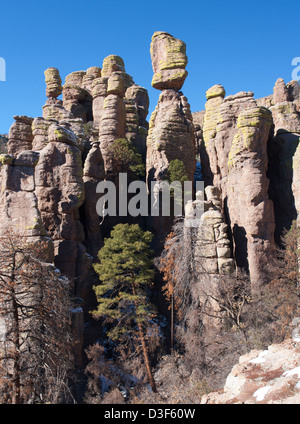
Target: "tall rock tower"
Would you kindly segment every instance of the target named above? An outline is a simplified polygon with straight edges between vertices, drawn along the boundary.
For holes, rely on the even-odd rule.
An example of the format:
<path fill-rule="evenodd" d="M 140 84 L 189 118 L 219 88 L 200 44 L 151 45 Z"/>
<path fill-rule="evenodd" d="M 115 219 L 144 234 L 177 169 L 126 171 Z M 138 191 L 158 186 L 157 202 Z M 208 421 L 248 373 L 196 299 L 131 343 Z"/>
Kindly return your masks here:
<path fill-rule="evenodd" d="M 271 112 L 265 106 L 259 106 L 254 98 L 252 92 L 242 92 L 225 97 L 225 89 L 218 83 L 205 92 L 207 98 L 203 126 L 203 144 L 200 152 L 201 154 L 202 172 L 206 186 L 213 184 L 221 191 L 222 206 L 231 230 L 235 259 L 238 266 L 249 270 L 253 291 L 259 290 L 268 278 L 267 265 L 275 250 L 274 235 L 275 224 L 273 204 L 268 195 L 269 181 L 267 174 L 268 163 L 267 146 L 273 121 Z"/>
<path fill-rule="evenodd" d="M 184 42 L 175 38 L 168 33 L 159 31 L 153 34 L 150 51 L 151 55 L 154 74 L 152 81 L 152 86 L 161 91 L 157 106 L 151 116 L 147 141 L 147 169 L 148 181 L 155 180 L 162 180 L 170 162 L 175 159 L 181 160 L 184 164 L 188 177 L 193 180 L 195 169 L 195 137 L 192 117 L 187 99 L 180 90 L 187 76 L 186 66 L 188 61 L 186 54 L 186 46 Z"/>
<path fill-rule="evenodd" d="M 152 86 L 161 91 L 157 106 L 151 116 L 147 141 L 147 156 L 146 163 L 148 188 L 153 180 L 160 184 L 166 177 L 167 170 L 171 161 L 177 159 L 181 161 L 184 165 L 186 174 L 191 182 L 193 181 L 196 166 L 195 145 L 195 135 L 190 106 L 186 98 L 180 90 L 187 76 L 186 66 L 188 61 L 186 54 L 186 46 L 184 42 L 165 32 L 159 31 L 153 34 L 150 50 L 154 75 L 152 81 Z M 150 225 L 154 231 L 160 232 L 161 236 L 167 231 L 168 227 L 167 223 L 168 219 L 164 220 L 162 216 L 157 219 L 153 219 Z"/>

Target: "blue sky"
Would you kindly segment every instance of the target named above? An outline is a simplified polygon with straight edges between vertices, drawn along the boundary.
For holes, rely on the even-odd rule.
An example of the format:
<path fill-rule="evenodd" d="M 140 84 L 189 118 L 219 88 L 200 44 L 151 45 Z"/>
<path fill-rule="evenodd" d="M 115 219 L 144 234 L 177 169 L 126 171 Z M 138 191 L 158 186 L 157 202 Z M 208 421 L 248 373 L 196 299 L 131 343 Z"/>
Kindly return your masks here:
<path fill-rule="evenodd" d="M 124 60 L 127 72 L 133 76 L 134 81 L 148 89 L 150 98 L 150 112 L 154 109 L 160 93 L 150 86 L 153 74 L 150 55 L 150 45 L 152 34 L 158 30 L 166 31 L 186 42 L 189 62 L 187 68 L 189 75 L 182 89 L 190 103 L 192 111 L 203 110 L 205 102 L 205 90 L 219 82 L 225 87 L 227 95 L 252 90 L 257 98 L 270 94 L 278 77 L 284 78 L 286 82 L 291 81 L 292 59 L 300 55 L 299 38 L 300 1 L 254 0 L 167 1 L 159 0 L 146 1 L 92 0 L 82 1 L 56 0 L 45 2 L 37 1 L 1 0 L 1 17 L 0 56 L 6 60 L 6 82 L 0 82 L 0 133 L 8 132 L 13 120 L 13 115 L 42 116 L 42 107 L 46 100 L 45 93 L 44 70 L 51 66 L 59 68 L 63 82 L 66 75 L 73 71 L 86 69 L 91 66 L 102 66 L 103 58 L 110 54 L 119 54 Z"/>

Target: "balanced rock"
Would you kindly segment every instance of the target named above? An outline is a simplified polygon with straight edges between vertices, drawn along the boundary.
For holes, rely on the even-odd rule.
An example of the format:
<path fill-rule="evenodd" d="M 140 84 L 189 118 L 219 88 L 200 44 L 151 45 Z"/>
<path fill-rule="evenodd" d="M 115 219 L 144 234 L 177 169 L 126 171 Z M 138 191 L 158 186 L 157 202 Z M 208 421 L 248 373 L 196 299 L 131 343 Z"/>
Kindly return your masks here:
<path fill-rule="evenodd" d="M 151 47 L 150 50 L 154 75 L 152 81 L 152 86 L 157 89 L 161 90 L 168 89 L 180 90 L 183 85 L 188 73 L 185 68 L 188 61 L 186 54 L 186 44 L 182 41 L 163 31 L 156 31 L 152 37 Z"/>
<path fill-rule="evenodd" d="M 57 68 L 52 67 L 47 69 L 46 69 L 44 73 L 45 74 L 46 90 L 46 96 L 50 98 L 56 98 L 60 95 L 62 94 L 62 87 L 61 82 L 62 84 L 61 78 L 59 72 Z"/>

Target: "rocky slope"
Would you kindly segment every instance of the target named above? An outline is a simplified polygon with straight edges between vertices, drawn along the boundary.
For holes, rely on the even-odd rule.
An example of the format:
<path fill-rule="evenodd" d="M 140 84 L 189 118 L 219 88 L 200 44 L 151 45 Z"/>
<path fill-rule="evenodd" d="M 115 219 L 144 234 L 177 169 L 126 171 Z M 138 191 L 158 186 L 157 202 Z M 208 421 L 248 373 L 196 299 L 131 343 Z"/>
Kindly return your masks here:
<path fill-rule="evenodd" d="M 223 389 L 209 394 L 202 397 L 201 404 L 300 404 L 300 347 L 299 328 L 295 327 L 293 338 L 287 340 L 279 344 L 271 345 L 265 350 L 254 350 L 247 354 L 240 357 L 239 363 L 235 365 L 227 378 Z"/>

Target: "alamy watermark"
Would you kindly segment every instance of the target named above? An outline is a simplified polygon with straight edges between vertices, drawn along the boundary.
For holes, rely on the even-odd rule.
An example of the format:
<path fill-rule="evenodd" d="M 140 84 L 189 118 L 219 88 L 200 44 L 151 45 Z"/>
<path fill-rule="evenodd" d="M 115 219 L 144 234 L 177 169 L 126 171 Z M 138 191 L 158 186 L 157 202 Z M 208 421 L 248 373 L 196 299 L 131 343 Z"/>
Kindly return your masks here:
<path fill-rule="evenodd" d="M 6 81 L 6 62 L 4 58 L 0 57 L 0 82 L 2 82 Z"/>
<path fill-rule="evenodd" d="M 170 184 L 166 181 L 152 181 L 149 190 L 147 184 L 143 181 L 133 181 L 128 186 L 127 173 L 120 173 L 118 191 L 114 182 L 105 180 L 98 183 L 96 189 L 96 193 L 103 195 L 98 199 L 96 206 L 97 214 L 103 218 L 106 216 L 129 216 L 133 217 L 142 216 L 146 217 L 171 216 L 185 216 L 185 225 L 189 227 L 198 227 L 204 210 L 204 181 L 196 181 L 194 188 L 193 182 L 189 181 L 180 182 L 176 180 Z M 195 195 L 193 200 L 193 190 Z"/>

